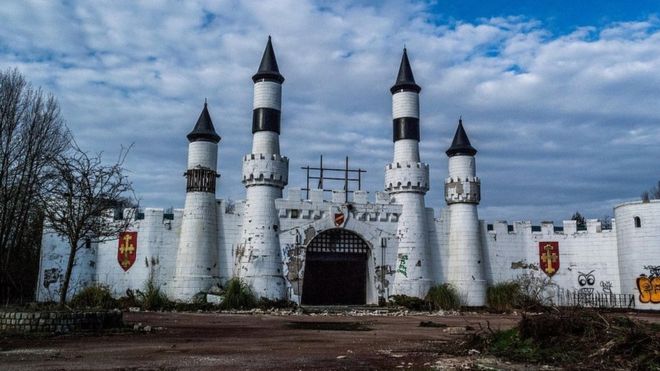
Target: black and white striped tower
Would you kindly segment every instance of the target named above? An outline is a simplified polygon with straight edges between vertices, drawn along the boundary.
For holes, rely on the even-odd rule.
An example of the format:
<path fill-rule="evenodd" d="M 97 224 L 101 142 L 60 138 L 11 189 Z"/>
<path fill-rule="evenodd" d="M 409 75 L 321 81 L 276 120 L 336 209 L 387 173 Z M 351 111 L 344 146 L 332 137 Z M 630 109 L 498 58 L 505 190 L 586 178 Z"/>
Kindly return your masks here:
<path fill-rule="evenodd" d="M 459 293 L 463 305 L 470 306 L 482 306 L 486 304 L 486 284 L 483 261 L 480 228 L 477 211 L 477 206 L 480 201 L 480 180 L 476 175 L 475 157 L 477 150 L 472 146 L 464 129 L 462 121 L 460 118 L 451 147 L 446 151 L 448 158 L 448 177 L 445 181 L 445 198 L 449 211 L 449 233 L 447 275 L 447 281 L 455 287 Z"/>
<path fill-rule="evenodd" d="M 208 291 L 215 281 L 218 274 L 218 241 L 216 200 L 215 196 L 217 172 L 217 154 L 220 137 L 215 130 L 205 101 L 203 109 L 194 128 L 187 136 L 189 142 L 187 170 L 185 174 L 187 179 L 186 196 L 176 263 L 173 281 L 170 286 L 170 294 L 175 300 L 190 301 L 196 293 Z"/>
<path fill-rule="evenodd" d="M 286 289 L 283 273 L 283 263 L 278 234 L 279 228 L 279 217 L 275 204 L 275 200 L 282 197 L 282 191 L 288 182 L 288 158 L 281 156 L 279 145 L 281 106 L 281 91 L 284 77 L 280 74 L 271 41 L 270 35 L 257 73 L 253 76 L 254 88 L 252 131 L 253 135 L 252 152 L 243 158 L 243 183 L 246 189 L 245 213 L 237 255 L 237 275 L 249 284 L 257 297 L 265 297 L 271 299 L 285 299 Z"/>
<path fill-rule="evenodd" d="M 397 80 L 390 90 L 392 94 L 394 157 L 393 162 L 387 165 L 385 175 L 385 189 L 397 203 L 403 206 L 397 227 L 398 247 L 395 277 L 390 295 L 405 295 L 423 298 L 431 287 L 430 264 L 424 195 L 429 189 L 429 166 L 420 161 L 419 148 L 420 135 L 419 118 L 419 94 L 422 88 L 415 82 L 406 49 L 404 49 Z"/>

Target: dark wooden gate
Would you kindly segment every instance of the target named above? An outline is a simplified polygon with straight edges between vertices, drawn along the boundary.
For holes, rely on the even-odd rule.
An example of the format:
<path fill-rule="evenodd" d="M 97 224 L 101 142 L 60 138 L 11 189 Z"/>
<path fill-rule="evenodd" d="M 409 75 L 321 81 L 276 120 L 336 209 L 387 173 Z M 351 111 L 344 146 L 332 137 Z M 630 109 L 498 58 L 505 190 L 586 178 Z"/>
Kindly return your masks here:
<path fill-rule="evenodd" d="M 332 229 L 323 232 L 316 236 L 308 245 L 306 249 L 305 268 L 303 280 L 302 305 L 361 305 L 366 304 L 367 262 L 369 248 L 366 242 L 359 236 L 353 232 L 343 229 Z"/>

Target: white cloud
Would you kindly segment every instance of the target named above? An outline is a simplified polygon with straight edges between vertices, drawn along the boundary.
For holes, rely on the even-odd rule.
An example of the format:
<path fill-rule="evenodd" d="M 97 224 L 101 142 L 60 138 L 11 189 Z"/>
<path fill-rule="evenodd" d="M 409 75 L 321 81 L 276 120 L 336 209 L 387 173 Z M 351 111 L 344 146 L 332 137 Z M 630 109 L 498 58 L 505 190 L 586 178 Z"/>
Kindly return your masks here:
<path fill-rule="evenodd" d="M 268 34 L 272 35 L 281 72 L 284 76 L 282 152 L 291 158 L 290 186 L 304 186 L 304 175 L 299 166 L 317 163 L 319 154 L 339 166 L 348 154 L 353 164 L 367 169 L 365 187 L 370 191 L 382 190 L 383 166 L 392 159 L 390 89 L 396 75 L 402 46 L 407 45 L 417 81 L 422 87 L 422 158 L 431 165 L 432 187 L 426 203 L 436 208 L 443 207 L 442 182 L 446 175 L 446 149 L 451 141 L 458 116 L 463 115 L 468 134 L 479 152 L 477 160 L 484 193 L 480 215 L 487 219 L 525 219 L 542 220 L 567 218 L 577 209 L 591 218 L 610 213 L 613 202 L 636 197 L 660 178 L 659 154 L 660 87 L 660 23 L 654 15 L 641 22 L 615 23 L 602 28 L 584 27 L 562 36 L 554 36 L 537 20 L 514 17 L 483 19 L 476 23 L 454 21 L 440 25 L 423 2 L 391 1 L 379 5 L 347 1 L 224 1 L 79 2 L 11 1 L 0 7 L 0 66 L 16 66 L 33 82 L 58 96 L 65 116 L 82 147 L 114 156 L 122 144 L 137 143 L 127 162 L 136 188 L 146 206 L 183 206 L 186 145 L 185 135 L 195 123 L 204 98 L 208 96 L 211 113 L 220 135 L 219 170 L 222 174 L 218 195 L 240 200 L 245 193 L 240 182 L 240 157 L 250 149 L 252 74 L 256 71 Z"/>

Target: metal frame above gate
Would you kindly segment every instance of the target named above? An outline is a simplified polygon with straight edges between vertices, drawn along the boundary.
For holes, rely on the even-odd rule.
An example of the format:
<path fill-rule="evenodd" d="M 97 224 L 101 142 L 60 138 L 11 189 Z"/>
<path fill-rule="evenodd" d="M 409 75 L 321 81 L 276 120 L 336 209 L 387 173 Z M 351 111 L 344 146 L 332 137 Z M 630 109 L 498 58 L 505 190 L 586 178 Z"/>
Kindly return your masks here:
<path fill-rule="evenodd" d="M 368 244 L 357 234 L 349 230 L 337 228 L 324 231 L 315 236 L 306 248 L 306 252 L 329 253 L 367 254 L 368 254 L 370 249 Z"/>
<path fill-rule="evenodd" d="M 319 180 L 317 189 L 321 189 L 326 192 L 331 192 L 333 189 L 324 189 L 324 180 L 337 181 L 343 181 L 344 185 L 343 188 L 345 192 L 345 202 L 348 203 L 348 193 L 354 192 L 349 189 L 349 184 L 357 182 L 358 186 L 358 190 L 361 190 L 362 174 L 367 172 L 361 168 L 355 169 L 349 169 L 349 156 L 345 157 L 345 166 L 343 169 L 339 168 L 331 168 L 323 166 L 323 154 L 320 157 L 320 167 L 311 167 L 309 166 L 301 167 L 301 169 L 306 170 L 306 188 L 302 189 L 306 191 L 306 198 L 309 199 L 310 184 L 310 180 Z M 353 178 L 349 177 L 349 174 L 357 174 L 357 178 Z M 309 173 L 311 171 L 317 171 L 318 176 Z M 343 178 L 336 175 L 340 172 L 343 172 Z M 324 175 L 326 172 L 330 174 L 330 176 Z"/>

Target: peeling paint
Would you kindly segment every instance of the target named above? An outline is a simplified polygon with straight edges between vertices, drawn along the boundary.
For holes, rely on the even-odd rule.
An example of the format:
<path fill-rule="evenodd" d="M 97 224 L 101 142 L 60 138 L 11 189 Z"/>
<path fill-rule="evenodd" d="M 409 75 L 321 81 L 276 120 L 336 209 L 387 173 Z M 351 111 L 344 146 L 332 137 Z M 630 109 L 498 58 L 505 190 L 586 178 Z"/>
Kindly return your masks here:
<path fill-rule="evenodd" d="M 304 240 L 304 244 L 307 245 L 316 235 L 316 231 L 314 227 L 312 226 L 311 226 L 306 229 L 305 228 L 304 235 L 305 235 Z"/>
<path fill-rule="evenodd" d="M 512 262 L 511 265 L 510 269 L 524 269 L 537 270 L 538 272 L 539 268 L 538 265 L 532 263 L 528 263 L 523 260 L 519 260 L 521 261 Z"/>

